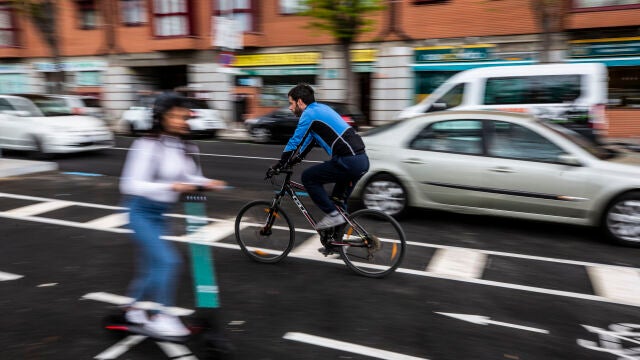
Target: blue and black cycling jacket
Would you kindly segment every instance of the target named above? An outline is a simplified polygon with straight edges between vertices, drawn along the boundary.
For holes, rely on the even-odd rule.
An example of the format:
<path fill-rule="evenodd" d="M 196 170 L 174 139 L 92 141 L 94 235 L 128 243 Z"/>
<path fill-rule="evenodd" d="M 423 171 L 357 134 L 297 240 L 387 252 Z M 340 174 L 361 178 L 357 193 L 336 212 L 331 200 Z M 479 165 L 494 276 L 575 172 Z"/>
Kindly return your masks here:
<path fill-rule="evenodd" d="M 288 142 L 286 146 L 281 160 L 281 164 L 285 163 L 293 153 L 299 146 L 298 157 L 302 158 L 312 149 L 314 143 L 320 145 L 331 157 L 363 154 L 365 150 L 365 146 L 361 138 L 349 124 L 336 112 L 330 107 L 324 104 L 315 102 L 308 105 L 303 112 L 301 116 L 297 127 L 293 135 Z"/>

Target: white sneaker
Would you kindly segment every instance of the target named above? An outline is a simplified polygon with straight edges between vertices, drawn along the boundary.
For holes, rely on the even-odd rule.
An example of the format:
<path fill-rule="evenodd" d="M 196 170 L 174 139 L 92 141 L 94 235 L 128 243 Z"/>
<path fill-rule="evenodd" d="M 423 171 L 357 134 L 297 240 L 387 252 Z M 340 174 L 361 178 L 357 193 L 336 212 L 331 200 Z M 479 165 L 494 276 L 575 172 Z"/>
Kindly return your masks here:
<path fill-rule="evenodd" d="M 336 212 L 335 216 L 330 214 L 327 215 L 321 220 L 316 224 L 316 229 L 325 229 L 333 227 L 345 223 L 345 220 L 343 216 Z"/>
<path fill-rule="evenodd" d="M 146 325 L 145 323 L 145 328 L 159 335 L 180 337 L 189 335 L 191 333 L 177 317 L 161 313 L 159 313 L 152 318 Z"/>
<path fill-rule="evenodd" d="M 143 325 L 149 322 L 149 320 L 146 311 L 139 309 L 131 309 L 125 312 L 125 318 L 127 322 L 140 325 Z"/>

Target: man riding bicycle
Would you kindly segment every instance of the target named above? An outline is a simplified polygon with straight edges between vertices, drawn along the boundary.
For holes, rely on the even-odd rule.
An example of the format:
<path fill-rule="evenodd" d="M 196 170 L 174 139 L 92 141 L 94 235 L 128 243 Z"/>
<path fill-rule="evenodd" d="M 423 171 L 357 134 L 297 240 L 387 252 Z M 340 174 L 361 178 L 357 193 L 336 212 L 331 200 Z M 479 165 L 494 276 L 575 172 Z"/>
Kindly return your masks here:
<path fill-rule="evenodd" d="M 365 146 L 361 138 L 352 127 L 347 124 L 338 113 L 328 106 L 315 101 L 314 90 L 307 84 L 302 83 L 295 86 L 288 93 L 289 108 L 296 116 L 300 117 L 296 130 L 288 142 L 279 161 L 269 169 L 268 174 L 285 166 L 301 161 L 315 145 L 319 145 L 331 156 L 330 160 L 306 169 L 301 176 L 301 180 L 314 203 L 327 215 L 315 225 L 317 229 L 326 229 L 345 223 L 344 219 L 335 208 L 332 198 L 345 204 L 355 184 L 369 170 L 369 160 L 365 151 Z M 335 183 L 332 193 L 331 199 L 323 187 L 328 183 Z"/>

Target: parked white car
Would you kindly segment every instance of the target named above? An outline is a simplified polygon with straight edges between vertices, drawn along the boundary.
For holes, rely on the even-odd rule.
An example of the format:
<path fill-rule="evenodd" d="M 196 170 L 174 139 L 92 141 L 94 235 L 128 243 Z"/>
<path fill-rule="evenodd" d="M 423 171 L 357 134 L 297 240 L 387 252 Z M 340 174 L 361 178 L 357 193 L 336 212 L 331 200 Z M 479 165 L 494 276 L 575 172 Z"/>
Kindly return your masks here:
<path fill-rule="evenodd" d="M 31 151 L 39 155 L 62 153 L 70 153 L 97 150 L 113 147 L 114 143 L 114 135 L 101 120 L 91 116 L 73 115 L 71 109 L 60 99 L 43 95 L 29 95 L 31 99 L 22 96 L 0 95 L 0 148 L 16 150 Z"/>
<path fill-rule="evenodd" d="M 192 135 L 200 135 L 210 137 L 215 137 L 218 131 L 228 128 L 218 110 L 212 109 L 204 99 L 190 98 L 191 119 L 187 120 Z M 149 96 L 140 98 L 137 104 L 124 111 L 118 124 L 118 128 L 128 131 L 130 135 L 133 135 L 150 130 L 152 126 L 152 108 L 155 97 Z"/>
<path fill-rule="evenodd" d="M 609 238 L 623 244 L 640 246 L 640 174 L 640 155 L 615 151 L 593 143 L 567 128 L 538 119 L 530 115 L 491 111 L 457 111 L 453 110 L 425 114 L 386 125 L 364 133 L 363 137 L 370 160 L 370 170 L 357 184 L 353 194 L 355 199 L 360 198 L 365 207 L 384 211 L 397 216 L 411 206 L 465 213 L 503 216 L 601 227 Z"/>

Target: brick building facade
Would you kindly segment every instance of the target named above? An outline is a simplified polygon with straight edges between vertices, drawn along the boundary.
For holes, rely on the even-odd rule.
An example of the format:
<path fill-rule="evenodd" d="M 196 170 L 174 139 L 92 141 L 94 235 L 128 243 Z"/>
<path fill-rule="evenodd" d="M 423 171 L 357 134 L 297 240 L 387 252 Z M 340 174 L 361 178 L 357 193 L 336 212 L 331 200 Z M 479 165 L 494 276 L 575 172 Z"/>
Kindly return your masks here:
<path fill-rule="evenodd" d="M 115 0 L 103 1 L 79 0 L 57 0 L 56 4 L 57 36 L 67 92 L 99 95 L 113 120 L 117 120 L 122 111 L 132 105 L 140 93 L 186 86 L 222 111 L 228 122 L 262 114 L 286 103 L 286 91 L 297 82 L 304 81 L 315 85 L 320 100 L 342 101 L 345 97 L 345 71 L 342 67 L 342 55 L 330 36 L 307 27 L 309 19 L 299 15 L 299 0 Z M 474 0 L 404 0 L 386 1 L 387 9 L 371 15 L 376 24 L 354 44 L 352 68 L 357 75 L 360 96 L 359 103 L 373 126 L 391 121 L 399 111 L 426 96 L 439 84 L 458 71 L 478 66 L 529 64 L 539 62 L 542 47 L 539 23 L 529 0 L 478 1 Z M 633 122 L 640 114 L 640 0 L 619 5 L 613 0 L 566 0 L 558 30 L 551 37 L 551 60 L 559 62 L 604 62 L 609 68 L 610 134 L 640 137 L 640 127 Z M 57 68 L 51 50 L 29 18 L 0 2 L 0 83 L 0 93 L 47 92 L 52 88 L 53 73 Z M 229 17 L 240 30 L 243 49 L 232 50 L 236 33 L 227 29 Z M 236 111 L 241 101 L 244 105 L 242 111 Z"/>

